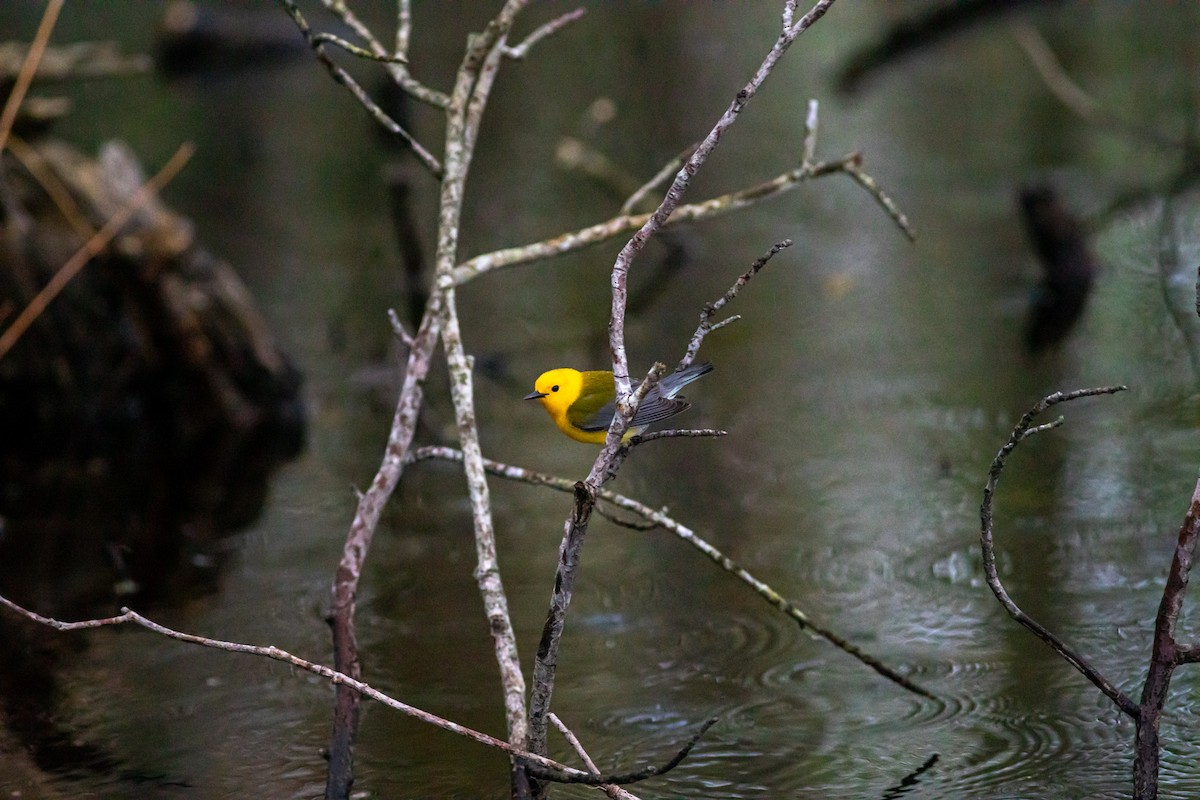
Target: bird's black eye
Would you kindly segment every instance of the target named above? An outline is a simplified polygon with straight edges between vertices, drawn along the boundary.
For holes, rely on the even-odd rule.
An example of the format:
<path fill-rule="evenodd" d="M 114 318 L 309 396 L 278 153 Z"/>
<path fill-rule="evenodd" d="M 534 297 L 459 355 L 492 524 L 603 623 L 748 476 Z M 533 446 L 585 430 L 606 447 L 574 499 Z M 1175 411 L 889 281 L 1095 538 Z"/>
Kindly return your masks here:
<path fill-rule="evenodd" d="M 559 385 L 555 385 L 551 387 L 551 392 L 555 392 L 559 391 Z"/>

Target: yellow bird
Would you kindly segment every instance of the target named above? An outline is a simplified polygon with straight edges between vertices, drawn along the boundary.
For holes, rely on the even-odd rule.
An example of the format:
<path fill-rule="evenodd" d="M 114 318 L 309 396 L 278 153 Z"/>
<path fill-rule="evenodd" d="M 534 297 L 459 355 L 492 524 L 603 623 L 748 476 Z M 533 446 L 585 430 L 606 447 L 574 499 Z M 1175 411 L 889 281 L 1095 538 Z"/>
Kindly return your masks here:
<path fill-rule="evenodd" d="M 585 443 L 602 444 L 615 414 L 615 381 L 611 371 L 579 371 L 567 367 L 544 372 L 536 379 L 534 391 L 525 396 L 525 400 L 539 400 L 558 428 L 569 437 Z M 664 376 L 646 395 L 639 405 L 623 441 L 643 432 L 650 424 L 672 417 L 690 407 L 690 403 L 677 395 L 682 388 L 712 370 L 712 363 L 704 362 Z"/>

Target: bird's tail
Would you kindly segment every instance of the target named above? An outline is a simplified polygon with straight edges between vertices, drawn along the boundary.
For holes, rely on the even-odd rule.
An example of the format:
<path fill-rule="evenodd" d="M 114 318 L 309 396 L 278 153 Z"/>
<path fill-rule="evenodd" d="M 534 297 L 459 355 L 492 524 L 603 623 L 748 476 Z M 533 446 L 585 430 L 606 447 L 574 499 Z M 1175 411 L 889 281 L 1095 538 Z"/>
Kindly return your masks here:
<path fill-rule="evenodd" d="M 713 365 L 707 361 L 696 364 L 677 372 L 664 376 L 657 385 L 661 397 L 669 399 L 675 397 L 683 387 L 713 370 Z"/>

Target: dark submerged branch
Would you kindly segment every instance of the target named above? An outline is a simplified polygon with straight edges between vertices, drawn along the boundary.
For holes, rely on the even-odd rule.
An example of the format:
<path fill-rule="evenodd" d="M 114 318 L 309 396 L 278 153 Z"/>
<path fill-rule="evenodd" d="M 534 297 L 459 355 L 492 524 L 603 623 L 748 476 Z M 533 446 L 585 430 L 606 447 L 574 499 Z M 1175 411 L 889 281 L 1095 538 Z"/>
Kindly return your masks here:
<path fill-rule="evenodd" d="M 1007 443 L 1000 449 L 990 468 L 981 507 L 981 548 L 987 583 L 1001 604 L 1011 616 L 1045 642 L 1113 701 L 1122 712 L 1136 720 L 1139 714 L 1138 705 L 1106 678 L 1082 656 L 1045 627 L 1022 611 L 1008 594 L 999 577 L 996 564 L 993 534 L 993 501 L 996 488 L 1008 457 L 1020 442 L 1029 436 L 1058 426 L 1058 421 L 1035 427 L 1032 423 L 1036 417 L 1054 405 L 1083 397 L 1111 394 L 1126 390 L 1126 386 L 1107 386 L 1051 394 L 1044 398 L 1022 417 L 1014 429 Z"/>
<path fill-rule="evenodd" d="M 681 749 L 667 762 L 661 766 L 652 765 L 637 771 L 611 775 L 583 775 L 576 773 L 563 773 L 545 769 L 541 767 L 530 767 L 530 773 L 543 780 L 560 783 L 601 786 L 606 784 L 613 785 L 627 785 L 665 774 L 677 767 L 687 756 L 707 731 L 718 722 L 719 718 L 713 717 L 706 721 Z"/>

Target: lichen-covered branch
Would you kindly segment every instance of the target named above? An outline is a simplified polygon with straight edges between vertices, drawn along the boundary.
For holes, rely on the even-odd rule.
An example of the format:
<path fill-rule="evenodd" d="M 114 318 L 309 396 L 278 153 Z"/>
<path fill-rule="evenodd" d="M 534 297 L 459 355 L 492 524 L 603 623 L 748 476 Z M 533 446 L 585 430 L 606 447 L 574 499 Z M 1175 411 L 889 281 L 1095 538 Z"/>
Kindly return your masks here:
<path fill-rule="evenodd" d="M 643 227 L 652 216 L 648 214 L 634 214 L 624 213 L 606 221 L 538 242 L 499 250 L 473 257 L 456 267 L 453 274 L 457 285 L 462 285 L 477 277 L 497 269 L 524 264 L 564 254 L 620 236 Z M 670 227 L 681 223 L 706 220 L 746 208 L 759 202 L 786 194 L 809 180 L 840 173 L 851 174 L 851 168 L 862 174 L 860 153 L 851 153 L 836 161 L 805 164 L 754 186 L 715 197 L 696 203 L 677 206 L 661 227 Z M 901 227 L 907 236 L 912 232 Z"/>
<path fill-rule="evenodd" d="M 390 428 L 382 461 L 368 489 L 361 493 L 334 578 L 330 622 L 333 639 L 335 669 L 357 680 L 361 677 L 356 631 L 356 599 L 363 566 L 384 508 L 399 482 L 414 434 L 423 399 L 423 386 L 440 332 L 443 293 L 435 291 L 431 296 L 422 321 L 410 346 L 402 385 Z M 357 734 L 359 718 L 359 694 L 339 684 L 335 693 L 334 724 L 330 742 L 326 798 L 347 798 L 353 779 L 353 745 Z"/>
<path fill-rule="evenodd" d="M 418 100 L 434 107 L 444 109 L 449 105 L 449 97 L 441 92 L 430 88 L 412 77 L 407 67 L 408 48 L 411 35 L 411 11 L 410 0 L 398 0 L 398 21 L 395 53 L 390 55 L 382 44 L 342 0 L 322 0 L 323 4 L 360 38 L 365 42 L 370 52 L 380 59 L 388 62 L 388 72 L 396 83 L 408 94 Z"/>
<path fill-rule="evenodd" d="M 653 508 L 641 502 L 601 487 L 595 500 L 635 514 L 651 523 L 652 527 L 666 530 L 702 553 L 713 563 L 750 587 L 770 605 L 787 615 L 803 628 L 831 643 L 889 680 L 918 695 L 932 697 L 930 692 L 833 631 L 814 621 L 809 615 L 770 586 L 750 573 L 689 528 L 671 517 L 665 510 Z M 486 459 L 484 465 L 488 472 L 502 478 L 550 488 L 564 492 L 578 492 L 578 482 Z M 412 455 L 413 462 L 434 459 L 461 461 L 462 453 L 447 447 L 427 446 L 416 449 Z M 596 505 L 594 511 L 601 513 L 602 505 Z"/>
<path fill-rule="evenodd" d="M 324 65 L 336 82 L 346 87 L 360 104 L 387 130 L 403 138 L 426 167 L 436 178 L 441 176 L 442 167 L 437 158 L 426 149 L 406 130 L 388 115 L 347 72 L 334 61 L 326 51 L 325 44 L 312 30 L 305 18 L 292 0 L 279 0 L 294 21 L 317 58 Z M 402 66 L 393 63 L 393 67 Z"/>
<path fill-rule="evenodd" d="M 261 646 L 215 639 L 179 631 L 160 624 L 127 608 L 122 608 L 119 616 L 70 622 L 65 622 L 37 614 L 22 607 L 0 595 L 1 605 L 32 621 L 63 632 L 110 627 L 132 624 L 174 640 L 209 648 L 273 659 L 327 679 L 336 686 L 347 688 L 415 719 L 497 749 L 549 769 L 586 778 L 588 774 L 537 754 L 531 753 L 504 741 L 438 716 L 396 699 L 347 674 L 324 665 L 303 659 L 275 646 Z"/>

